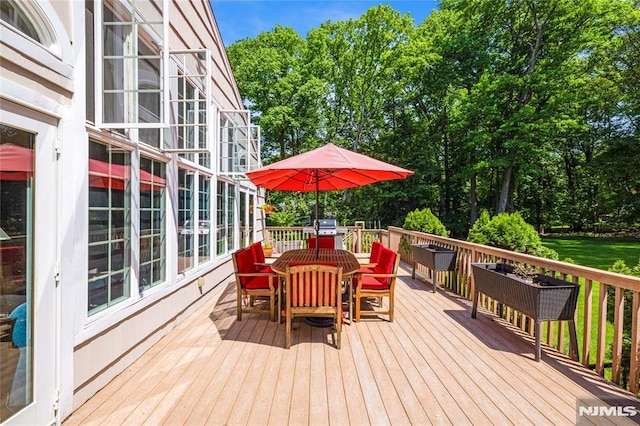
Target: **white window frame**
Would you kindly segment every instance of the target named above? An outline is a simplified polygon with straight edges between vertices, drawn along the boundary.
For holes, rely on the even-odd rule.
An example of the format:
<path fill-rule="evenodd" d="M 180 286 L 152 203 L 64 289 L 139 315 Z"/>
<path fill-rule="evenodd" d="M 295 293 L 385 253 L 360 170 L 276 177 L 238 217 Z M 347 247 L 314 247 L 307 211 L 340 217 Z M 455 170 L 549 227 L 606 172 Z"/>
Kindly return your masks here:
<path fill-rule="evenodd" d="M 251 124 L 251 115 L 250 110 L 226 109 L 221 109 L 218 113 L 219 130 L 218 133 L 218 165 L 219 174 L 237 179 L 245 178 L 247 172 L 252 170 L 260 166 L 260 127 Z M 244 163 L 239 162 L 244 158 Z"/>
<path fill-rule="evenodd" d="M 123 58 L 130 58 L 135 65 L 133 70 L 125 71 L 124 86 L 125 106 L 125 122 L 105 122 L 103 115 L 103 99 L 104 95 L 103 66 L 104 59 L 103 44 L 103 9 L 105 2 L 98 0 L 94 0 L 94 32 L 96 36 L 95 49 L 95 84 L 97 95 L 95 101 L 95 124 L 97 128 L 165 128 L 169 126 L 169 51 L 168 47 L 169 33 L 169 0 L 114 0 L 113 4 L 118 4 L 125 7 L 130 12 L 132 29 L 131 38 L 123 54 Z M 160 52 L 160 99 L 161 105 L 159 123 L 140 123 L 138 96 L 141 92 L 139 86 L 137 65 L 139 56 L 138 42 L 139 32 L 144 29 L 146 34 L 156 43 Z M 136 3 L 149 5 L 151 1 L 162 5 L 162 21 L 145 21 L 142 12 L 136 7 Z M 153 31 L 149 31 L 150 27 L 162 25 L 162 34 Z"/>
<path fill-rule="evenodd" d="M 182 146 L 165 146 L 162 150 L 168 153 L 174 152 L 183 153 L 211 153 L 209 141 L 214 133 L 212 115 L 212 108 L 210 100 L 211 94 L 211 55 L 209 49 L 188 49 L 184 50 L 170 50 L 171 67 L 172 71 L 169 76 L 170 89 L 176 91 L 175 96 L 169 98 L 169 108 L 173 116 L 178 117 L 178 110 L 184 104 L 189 102 L 195 104 L 193 123 L 170 123 L 172 137 L 164 141 L 177 144 L 178 128 L 192 129 L 194 137 L 194 147 L 190 148 Z M 178 94 L 179 85 L 183 79 L 194 88 L 194 97 L 179 99 Z M 201 124 L 199 105 L 204 104 L 205 109 L 204 114 L 205 122 Z M 200 141 L 200 129 L 204 129 L 205 135 L 204 141 Z"/>

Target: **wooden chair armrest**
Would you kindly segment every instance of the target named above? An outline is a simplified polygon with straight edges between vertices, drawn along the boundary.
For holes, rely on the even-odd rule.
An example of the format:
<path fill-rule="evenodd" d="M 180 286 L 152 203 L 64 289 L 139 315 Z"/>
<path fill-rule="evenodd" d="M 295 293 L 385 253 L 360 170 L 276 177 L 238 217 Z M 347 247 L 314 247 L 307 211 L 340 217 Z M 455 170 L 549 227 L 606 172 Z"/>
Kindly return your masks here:
<path fill-rule="evenodd" d="M 361 263 L 360 266 L 362 268 L 375 268 L 377 265 L 377 263 Z"/>

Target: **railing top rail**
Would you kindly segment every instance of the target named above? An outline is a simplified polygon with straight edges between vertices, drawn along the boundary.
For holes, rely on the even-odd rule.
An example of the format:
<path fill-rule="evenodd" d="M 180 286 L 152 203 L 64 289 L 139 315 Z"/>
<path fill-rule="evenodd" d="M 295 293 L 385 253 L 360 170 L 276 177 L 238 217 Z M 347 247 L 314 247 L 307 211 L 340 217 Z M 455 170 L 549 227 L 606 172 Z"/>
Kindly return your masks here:
<path fill-rule="evenodd" d="M 493 247 L 450 238 L 425 233 L 416 231 L 407 231 L 402 228 L 389 226 L 389 232 L 395 232 L 420 238 L 452 245 L 470 251 L 506 259 L 517 262 L 534 265 L 543 268 L 573 276 L 578 276 L 586 279 L 633 290 L 634 291 L 640 291 L 640 277 L 636 277 L 602 270 L 584 266 L 577 265 L 566 262 L 553 260 Z"/>

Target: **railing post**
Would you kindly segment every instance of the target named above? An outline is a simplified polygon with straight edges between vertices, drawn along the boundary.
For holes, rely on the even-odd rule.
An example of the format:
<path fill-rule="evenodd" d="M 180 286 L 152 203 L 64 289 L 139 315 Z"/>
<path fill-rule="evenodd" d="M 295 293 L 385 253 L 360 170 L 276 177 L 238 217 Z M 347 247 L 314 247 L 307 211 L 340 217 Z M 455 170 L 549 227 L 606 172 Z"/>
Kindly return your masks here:
<path fill-rule="evenodd" d="M 354 249 L 355 253 L 361 253 L 362 251 L 362 242 L 361 238 L 362 238 L 361 228 L 359 226 L 355 231 L 355 242 Z"/>
<path fill-rule="evenodd" d="M 584 366 L 588 367 L 589 365 L 591 353 L 590 349 L 591 345 L 591 330 L 593 314 L 593 291 L 592 280 L 586 279 L 584 285 L 584 290 L 585 296 L 584 300 L 583 333 L 582 355 L 583 357 L 582 362 Z M 574 276 L 574 282 L 579 280 Z"/>
<path fill-rule="evenodd" d="M 623 329 L 624 303 L 624 290 L 619 287 L 615 287 L 614 310 L 614 338 L 612 354 L 612 381 L 617 384 L 620 384 L 620 378 L 622 355 Z"/>
<path fill-rule="evenodd" d="M 640 331 L 640 293 L 636 291 L 633 292 L 631 319 L 632 317 L 631 332 L 631 338 L 629 378 L 629 387 L 631 392 L 637 395 L 639 388 L 639 381 L 640 349 L 639 335 Z"/>
<path fill-rule="evenodd" d="M 596 372 L 601 376 L 604 376 L 604 364 L 606 340 L 607 294 L 607 285 L 601 282 L 599 289 L 598 327 L 597 346 Z"/>

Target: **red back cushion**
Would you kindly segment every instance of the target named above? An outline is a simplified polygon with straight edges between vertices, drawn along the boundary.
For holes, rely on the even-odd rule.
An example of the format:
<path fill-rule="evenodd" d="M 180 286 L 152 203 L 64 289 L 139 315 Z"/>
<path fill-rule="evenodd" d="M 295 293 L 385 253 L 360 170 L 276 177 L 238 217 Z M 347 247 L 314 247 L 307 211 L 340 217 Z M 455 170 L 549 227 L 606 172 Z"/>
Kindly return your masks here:
<path fill-rule="evenodd" d="M 373 270 L 373 274 L 392 274 L 395 262 L 396 253 L 391 250 L 386 248 L 382 248 L 377 264 Z M 387 283 L 390 279 L 387 277 L 375 277 L 382 283 Z"/>
<path fill-rule="evenodd" d="M 318 238 L 319 244 L 319 248 L 329 248 L 333 249 L 335 246 L 334 238 L 330 236 L 322 236 Z M 316 248 L 316 238 L 314 237 L 310 237 L 307 241 L 307 247 L 311 249 Z"/>
<path fill-rule="evenodd" d="M 384 247 L 381 242 L 374 241 L 372 244 L 370 253 L 370 257 L 369 262 L 372 263 L 377 263 L 381 252 Z"/>
<path fill-rule="evenodd" d="M 235 254 L 236 259 L 237 273 L 252 273 L 256 272 L 254 260 L 253 252 L 251 248 L 247 248 L 240 251 Z M 245 287 L 246 285 L 253 277 L 240 277 L 241 286 Z"/>
<path fill-rule="evenodd" d="M 265 263 L 265 259 L 264 252 L 262 248 L 262 243 L 260 242 L 256 242 L 251 245 L 251 250 L 253 251 L 254 263 Z M 260 269 L 260 267 L 256 267 L 256 269 Z"/>
<path fill-rule="evenodd" d="M 319 237 L 319 248 L 328 248 L 333 249 L 335 246 L 335 242 L 333 237 L 328 237 L 324 236 L 326 237 Z"/>

